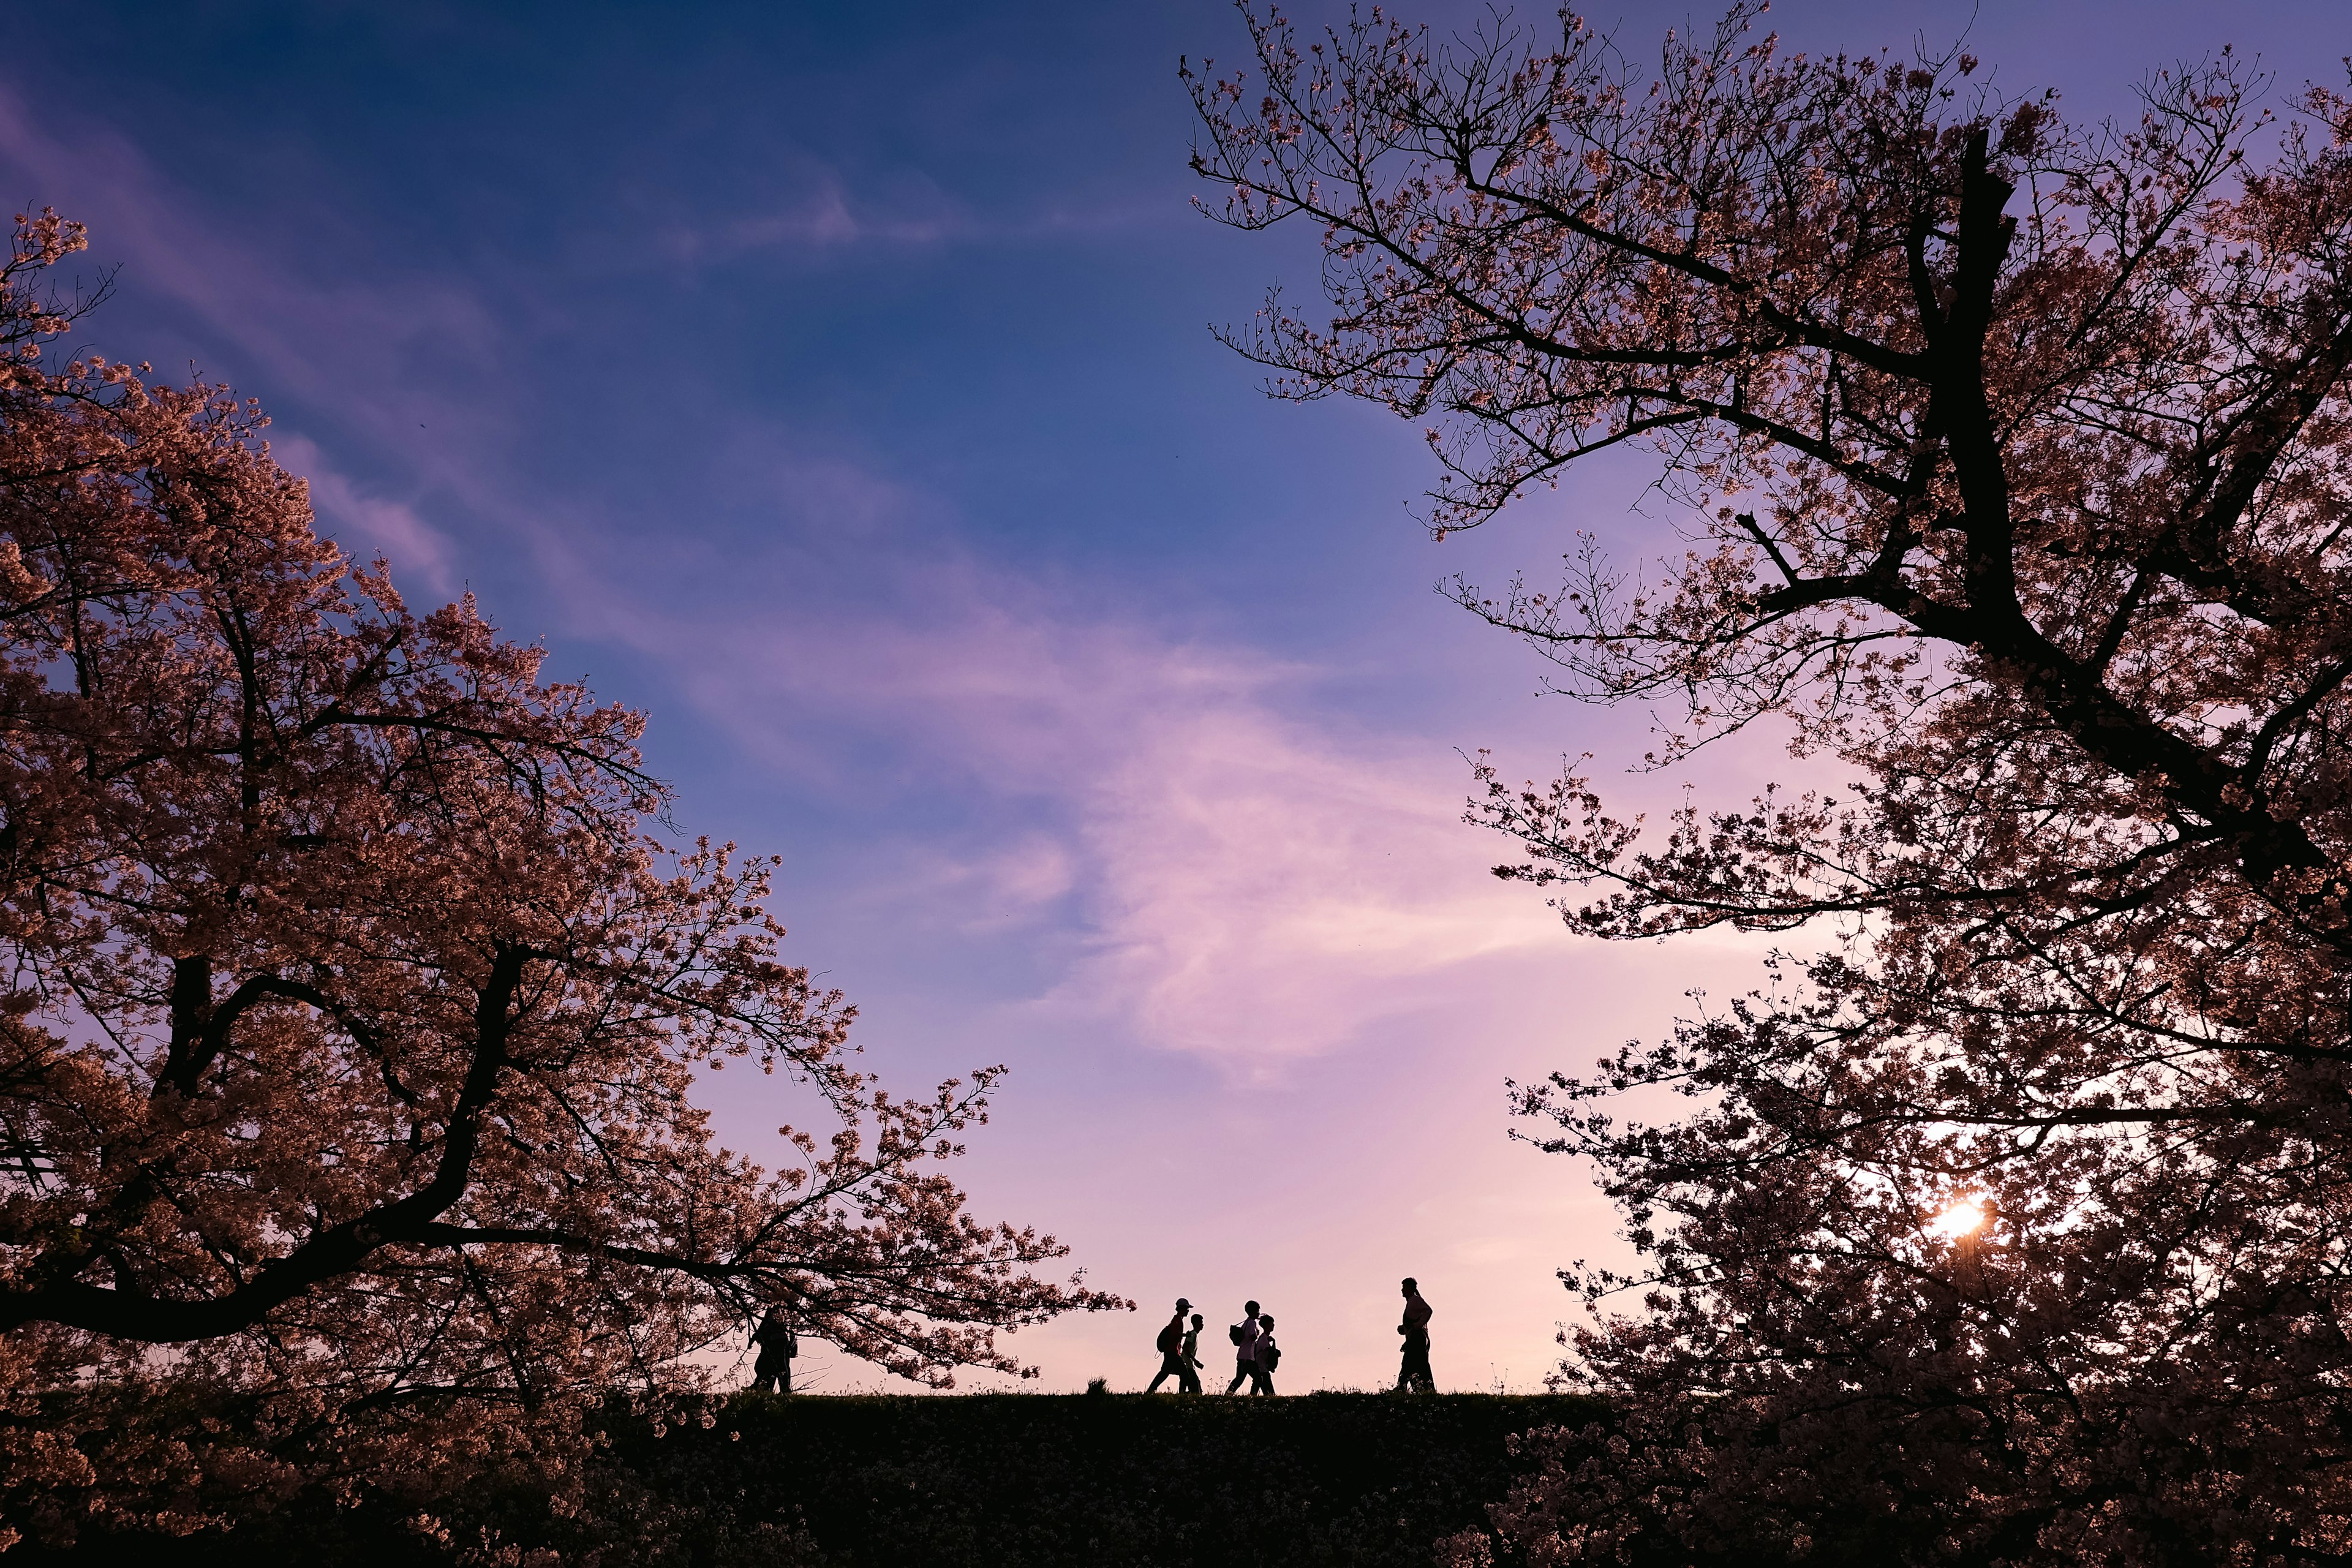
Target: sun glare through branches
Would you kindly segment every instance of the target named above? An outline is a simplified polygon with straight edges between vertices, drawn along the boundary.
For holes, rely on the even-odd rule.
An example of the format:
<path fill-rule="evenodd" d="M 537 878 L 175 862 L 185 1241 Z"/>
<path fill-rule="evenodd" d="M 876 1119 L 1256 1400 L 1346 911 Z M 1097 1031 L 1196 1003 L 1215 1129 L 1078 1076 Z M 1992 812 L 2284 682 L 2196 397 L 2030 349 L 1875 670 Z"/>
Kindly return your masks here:
<path fill-rule="evenodd" d="M 1579 769 L 1520 784 L 1482 758 L 1466 816 L 1514 841 L 1499 876 L 1549 890 L 1575 931 L 1629 942 L 1720 928 L 1792 934 L 1755 992 L 1520 1094 L 1546 1148 L 1589 1162 L 1626 1216 L 1641 1270 L 1568 1269 L 1591 1316 L 1569 1332 L 1570 1382 L 1612 1401 L 1605 1458 L 1566 1450 L 1446 1560 L 2109 1563 L 2345 1561 L 2352 1538 L 2345 1237 L 2352 1221 L 2352 79 L 2277 82 L 2229 47 L 2144 79 L 2129 121 L 2067 123 L 2055 96 L 1993 87 L 1967 52 L 1797 54 L 1746 0 L 1720 22 L 1635 54 L 1570 14 L 1459 33 L 1360 11 L 1319 35 L 1252 8 L 1246 71 L 1191 73 L 1207 216 L 1251 231 L 1297 219 L 1324 237 L 1320 304 L 1275 295 L 1225 342 L 1271 372 L 1276 396 L 1361 398 L 1405 419 L 1438 465 L 1423 515 L 1437 537 L 1484 523 L 1603 450 L 1646 450 L 1687 542 L 1653 564 L 1572 546 L 1559 579 L 1439 590 L 1552 664 L 1554 689 L 1606 707 L 1669 709 L 1649 771 L 1760 720 L 1792 726 L 1792 750 L 1847 771 L 1837 793 L 1761 792 L 1645 822 Z M 1670 1125 L 1626 1115 L 1626 1096 L 1687 1096 Z"/>
<path fill-rule="evenodd" d="M 1927 1226 L 1928 1234 L 1944 1240 L 1956 1242 L 1979 1232 L 1990 1219 L 1989 1206 L 1982 1197 L 1971 1194 L 1956 1199 L 1940 1211 Z"/>

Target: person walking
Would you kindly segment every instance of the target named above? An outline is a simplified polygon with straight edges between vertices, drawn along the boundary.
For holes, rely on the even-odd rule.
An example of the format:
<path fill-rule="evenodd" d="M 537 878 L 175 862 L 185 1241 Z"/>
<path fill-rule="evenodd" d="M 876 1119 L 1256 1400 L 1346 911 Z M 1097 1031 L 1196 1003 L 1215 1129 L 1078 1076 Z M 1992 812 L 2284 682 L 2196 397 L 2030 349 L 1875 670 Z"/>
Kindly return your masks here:
<path fill-rule="evenodd" d="M 1281 1352 L 1273 1336 L 1275 1320 L 1269 1315 L 1261 1315 L 1259 1321 L 1262 1332 L 1255 1348 L 1255 1356 L 1252 1368 L 1252 1396 L 1274 1396 L 1276 1393 L 1271 1375 L 1278 1365 Z"/>
<path fill-rule="evenodd" d="M 1191 1370 L 1185 1357 L 1184 1347 L 1185 1317 L 1192 1306 L 1189 1300 L 1179 1298 L 1175 1304 L 1174 1314 L 1160 1331 L 1155 1343 L 1161 1355 L 1161 1366 L 1144 1392 L 1148 1394 L 1156 1392 L 1162 1382 L 1171 1377 L 1177 1380 L 1179 1392 L 1184 1391 L 1184 1385 L 1191 1378 Z"/>
<path fill-rule="evenodd" d="M 1411 1392 L 1417 1384 L 1421 1392 L 1436 1393 L 1429 1358 L 1430 1345 L 1428 1324 L 1434 1312 L 1418 1290 L 1417 1280 L 1409 1277 L 1401 1281 L 1404 1305 L 1399 1332 L 1403 1337 L 1402 1364 L 1395 1392 Z"/>
<path fill-rule="evenodd" d="M 1198 1353 L 1198 1340 L 1206 1321 L 1202 1314 L 1195 1312 L 1191 1318 L 1189 1330 L 1182 1338 L 1181 1352 L 1184 1368 L 1180 1383 L 1180 1392 L 1200 1394 L 1204 1391 L 1198 1373 L 1202 1364 Z"/>
<path fill-rule="evenodd" d="M 1259 1325 L 1260 1304 L 1254 1300 L 1245 1302 L 1245 1316 L 1242 1322 L 1229 1327 L 1229 1338 L 1237 1348 L 1235 1374 L 1224 1393 L 1231 1396 L 1251 1379 L 1255 1369 L 1256 1345 L 1263 1332 Z"/>
<path fill-rule="evenodd" d="M 797 1352 L 797 1340 L 782 1308 L 770 1307 L 751 1339 L 759 1351 L 754 1363 L 752 1390 L 769 1390 L 786 1394 L 792 1394 L 791 1363 Z"/>

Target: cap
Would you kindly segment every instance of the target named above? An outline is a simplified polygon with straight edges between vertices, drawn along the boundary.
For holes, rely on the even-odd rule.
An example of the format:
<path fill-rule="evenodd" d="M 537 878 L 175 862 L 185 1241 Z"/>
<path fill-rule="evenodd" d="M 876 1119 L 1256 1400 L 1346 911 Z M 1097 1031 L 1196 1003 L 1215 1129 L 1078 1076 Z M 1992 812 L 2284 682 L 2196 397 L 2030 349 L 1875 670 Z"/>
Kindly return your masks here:
<path fill-rule="evenodd" d="M 1188 1300 L 1180 1297 L 1175 1303 L 1178 1310 L 1189 1310 L 1193 1305 Z"/>

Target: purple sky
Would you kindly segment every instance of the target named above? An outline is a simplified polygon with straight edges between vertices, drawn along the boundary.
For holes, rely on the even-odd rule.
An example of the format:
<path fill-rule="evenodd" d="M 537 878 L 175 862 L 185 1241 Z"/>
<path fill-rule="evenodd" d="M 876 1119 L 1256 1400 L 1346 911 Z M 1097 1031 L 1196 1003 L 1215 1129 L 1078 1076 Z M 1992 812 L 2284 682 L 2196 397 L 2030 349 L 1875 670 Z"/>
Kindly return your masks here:
<path fill-rule="evenodd" d="M 1608 949 L 1568 936 L 1537 895 L 1484 874 L 1509 847 L 1458 825 L 1469 750 L 1492 746 L 1517 775 L 1594 750 L 1606 777 L 1638 750 L 1646 718 L 1533 700 L 1534 660 L 1430 593 L 1439 575 L 1543 569 L 1583 526 L 1631 556 L 1670 542 L 1671 509 L 1631 512 L 1647 470 L 1599 468 L 1475 533 L 1433 544 L 1404 510 L 1430 477 L 1415 434 L 1360 406 L 1270 405 L 1205 326 L 1250 314 L 1268 281 L 1312 287 L 1311 234 L 1240 237 L 1194 217 L 1177 55 L 1238 57 L 1240 23 L 1214 0 L 1013 5 L 261 5 L 213 2 L 53 7 L 10 21 L 16 68 L 0 96 L 0 191 L 84 218 L 121 292 L 86 336 L 104 353 L 229 380 L 272 408 L 280 458 L 310 479 L 324 527 L 355 551 L 384 550 L 413 600 L 473 587 L 508 633 L 547 642 L 553 669 L 651 711 L 648 749 L 692 829 L 783 855 L 791 953 L 856 999 L 871 1064 L 906 1089 L 1000 1059 L 1014 1069 L 962 1170 L 981 1212 L 1055 1230 L 1093 1279 L 1147 1308 L 1022 1335 L 1050 1388 L 1148 1378 L 1158 1312 L 1181 1291 L 1222 1326 L 1254 1295 L 1280 1319 L 1289 1390 L 1393 1378 L 1395 1279 L 1416 1273 L 1431 1299 L 1441 1384 L 1532 1387 L 1553 1362 L 1559 1263 L 1616 1252 L 1610 1209 L 1576 1168 L 1509 1142 L 1500 1080 L 1581 1064 L 1626 1036 L 1659 1034 L 1691 988 L 1744 989 L 1762 945 L 1729 938 Z M 2290 89 L 2352 49 L 2339 0 L 2260 5 L 1786 0 L 1770 17 L 1796 48 L 1968 41 L 2009 89 L 2056 85 L 2073 115 L 2118 112 L 2144 71 L 2229 42 L 2261 56 Z M 709 1084 L 730 1142 L 761 1152 L 790 1111 L 781 1086 L 751 1076 Z M 1711 762 L 1702 791 L 1743 796 L 1778 761 L 1756 750 Z M 1684 5 L 1593 11 L 1644 55 Z M 832 1390 L 874 1384 L 870 1370 L 814 1347 L 804 1368 Z M 1407 3 L 1404 16 L 1471 20 L 1484 6 Z M 1671 800 L 1675 782 L 1626 779 L 1624 800 Z"/>

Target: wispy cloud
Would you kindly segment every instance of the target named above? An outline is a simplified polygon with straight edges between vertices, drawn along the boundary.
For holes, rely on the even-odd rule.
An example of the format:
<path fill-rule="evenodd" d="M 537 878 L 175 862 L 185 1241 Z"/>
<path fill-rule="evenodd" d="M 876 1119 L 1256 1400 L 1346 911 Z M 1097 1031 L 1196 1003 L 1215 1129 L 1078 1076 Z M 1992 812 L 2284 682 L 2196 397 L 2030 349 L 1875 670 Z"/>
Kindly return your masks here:
<path fill-rule="evenodd" d="M 280 459 L 309 478 L 322 527 L 356 553 L 387 552 L 402 576 L 446 595 L 465 574 L 464 551 L 415 495 L 453 496 L 467 514 L 499 518 L 507 548 L 526 550 L 569 637 L 620 641 L 665 667 L 677 690 L 759 762 L 821 789 L 877 796 L 953 790 L 1009 807 L 1002 842 L 911 834 L 931 920 L 1035 928 L 1059 957 L 1026 1005 L 1252 1074 L 1342 1047 L 1384 1019 L 1441 1005 L 1507 960 L 1549 961 L 1562 939 L 1541 902 L 1484 874 L 1495 847 L 1457 821 L 1467 773 L 1444 738 L 1351 727 L 1318 710 L 1321 671 L 1171 629 L 1101 584 L 1037 581 L 961 552 L 951 506 L 841 451 L 807 451 L 772 429 L 719 443 L 712 500 L 739 514 L 772 519 L 773 543 L 743 553 L 690 532 L 665 536 L 656 562 L 625 520 L 564 517 L 488 456 L 478 409 L 450 416 L 471 444 L 434 444 L 398 489 L 367 481 L 306 432 L 279 437 Z M 0 159 L 32 174 L 39 189 L 92 193 L 110 253 L 284 383 L 316 396 L 382 456 L 409 440 L 419 400 L 442 395 L 401 369 L 418 333 L 496 352 L 496 314 L 465 284 L 425 273 L 369 287 L 310 282 L 186 206 L 125 143 L 51 134 L 15 100 L 0 94 Z M 861 202 L 821 171 L 773 212 L 667 231 L 698 259 L 781 245 L 919 244 L 969 230 L 971 220 L 937 193 L 905 189 Z"/>
<path fill-rule="evenodd" d="M 273 442 L 273 454 L 283 468 L 307 480 L 319 531 L 335 540 L 348 553 L 363 562 L 380 554 L 397 565 L 401 581 L 420 582 L 438 597 L 454 595 L 457 579 L 451 542 L 409 505 L 369 493 L 336 468 L 314 441 L 297 435 Z"/>
<path fill-rule="evenodd" d="M 141 151 L 98 121 L 49 121 L 16 94 L 0 88 L 0 174 L 25 198 L 89 224 L 93 267 L 120 267 L 122 284 L 160 310 L 170 333 L 200 355 L 194 369 L 208 379 L 228 374 L 281 411 L 289 395 L 331 422 L 341 449 L 355 445 L 408 472 L 412 488 L 439 485 L 460 493 L 483 489 L 478 450 L 497 443 L 507 422 L 500 406 L 450 393 L 451 371 L 483 373 L 497 363 L 503 338 L 498 313 L 469 279 L 420 269 L 394 269 L 362 280 L 306 272 L 304 255 L 260 243 L 236 222 L 205 209 L 162 177 Z M 380 542 L 395 552 L 394 566 L 422 573 L 439 589 L 454 573 L 454 546 L 406 507 L 365 491 L 333 470 L 322 445 L 330 431 L 279 427 L 275 445 L 290 468 L 309 473 L 322 516 L 344 542 Z M 163 360 L 153 347 L 100 343 L 121 358 Z M 89 329 L 101 339 L 123 330 L 120 315 L 100 315 Z M 419 356 L 438 368 L 434 377 L 417 374 Z M 208 363 L 213 353 L 229 355 L 232 364 Z"/>
<path fill-rule="evenodd" d="M 184 194 L 168 186 L 140 151 L 100 124 L 77 124 L 69 136 L 53 130 L 17 96 L 0 89 L 0 163 L 29 196 L 91 224 L 94 257 L 121 262 L 139 289 L 152 290 L 208 327 L 283 384 L 310 395 L 331 387 L 339 403 L 367 405 L 371 388 L 387 388 L 404 381 L 389 374 L 404 353 L 422 339 L 485 364 L 495 362 L 499 334 L 496 315 L 475 291 L 459 282 L 415 271 L 361 283 L 306 278 L 287 258 L 248 243 L 236 223 L 197 209 Z"/>
<path fill-rule="evenodd" d="M 959 790 L 1032 803 L 1045 821 L 979 855 L 941 855 L 921 881 L 974 919 L 1078 918 L 1065 971 L 1032 1001 L 1038 1008 L 1088 1015 L 1156 1046 L 1263 1065 L 1333 1049 L 1378 1018 L 1429 1004 L 1433 978 L 1505 952 L 1558 949 L 1558 923 L 1539 903 L 1485 875 L 1490 847 L 1456 820 L 1467 774 L 1458 757 L 1423 738 L 1350 731 L 1313 716 L 1318 672 L 1247 648 L 1179 638 L 1089 595 L 1065 595 L 966 560 L 932 560 L 898 582 L 896 604 L 765 616 L 706 612 L 687 619 L 608 578 L 593 587 L 601 623 L 646 653 L 672 663 L 678 683 L 754 757 L 836 787 L 865 792 Z M 893 737 L 901 773 L 887 780 L 826 775 L 827 737 L 845 731 Z"/>
<path fill-rule="evenodd" d="M 766 209 L 713 221 L 677 221 L 663 226 L 664 249 L 675 260 L 686 263 L 728 261 L 755 252 L 775 250 L 831 250 L 858 245 L 925 246 L 966 235 L 973 229 L 970 217 L 935 196 L 918 205 L 886 205 L 854 202 L 841 180 L 828 173 L 817 177 L 807 191 Z"/>
<path fill-rule="evenodd" d="M 803 153 L 772 159 L 782 171 L 766 175 L 782 187 L 733 205 L 696 205 L 671 191 L 642 191 L 635 200 L 634 227 L 650 237 L 649 251 L 667 263 L 687 266 L 723 264 L 756 255 L 826 258 L 965 244 L 982 245 L 1197 223 L 1181 198 L 1160 189 L 1058 192 L 995 207 L 976 206 L 911 167 L 855 172 Z"/>
<path fill-rule="evenodd" d="M 1494 954 L 1558 948 L 1559 929 L 1540 905 L 1482 874 L 1487 847 L 1455 821 L 1465 778 L 1457 760 L 1402 737 L 1344 736 L 1283 710 L 1271 693 L 1212 701 L 1135 738 L 1075 802 L 1096 878 L 1097 949 L 1051 1000 L 1134 1018 L 1146 1036 L 1168 1047 L 1262 1062 L 1322 1052 L 1346 1042 L 1376 1019 L 1429 1005 L 1447 976 Z"/>

